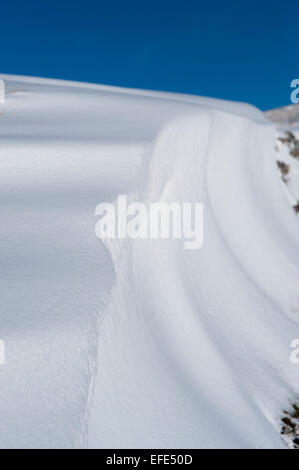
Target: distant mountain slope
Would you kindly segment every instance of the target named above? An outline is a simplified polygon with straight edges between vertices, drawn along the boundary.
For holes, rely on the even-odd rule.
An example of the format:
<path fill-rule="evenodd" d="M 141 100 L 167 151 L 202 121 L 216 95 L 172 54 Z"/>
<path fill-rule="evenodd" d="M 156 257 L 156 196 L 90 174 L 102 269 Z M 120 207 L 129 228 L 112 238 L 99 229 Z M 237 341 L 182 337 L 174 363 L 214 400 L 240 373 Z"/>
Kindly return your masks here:
<path fill-rule="evenodd" d="M 265 114 L 271 121 L 283 124 L 288 124 L 292 125 L 298 123 L 299 125 L 299 104 L 293 104 L 295 105 L 291 105 L 271 110 L 265 112 Z"/>

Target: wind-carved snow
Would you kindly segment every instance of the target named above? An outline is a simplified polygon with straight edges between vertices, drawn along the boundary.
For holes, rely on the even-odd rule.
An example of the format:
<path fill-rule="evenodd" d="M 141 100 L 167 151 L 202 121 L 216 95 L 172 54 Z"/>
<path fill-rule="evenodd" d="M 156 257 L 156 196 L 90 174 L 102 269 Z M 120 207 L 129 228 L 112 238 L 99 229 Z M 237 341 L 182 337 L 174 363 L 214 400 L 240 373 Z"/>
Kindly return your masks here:
<path fill-rule="evenodd" d="M 195 97 L 19 77 L 0 76 L 6 81 L 7 97 L 4 112 L 0 117 L 0 149 L 2 205 L 1 210 L 1 310 L 0 337 L 5 343 L 6 362 L 0 368 L 0 446 L 5 448 L 138 447 L 282 447 L 281 426 L 284 411 L 294 404 L 299 391 L 298 367 L 290 362 L 290 343 L 298 335 L 299 309 L 298 280 L 298 218 L 281 189 L 275 151 L 276 128 L 253 106 Z M 94 209 L 100 202 L 112 202 L 126 192 L 132 202 L 204 202 L 204 246 L 199 250 L 184 250 L 183 240 L 115 240 L 104 246 L 94 235 Z"/>
<path fill-rule="evenodd" d="M 274 159 L 275 129 L 272 125 L 217 111 L 199 109 L 198 114 L 182 117 L 170 123 L 156 138 L 136 199 L 143 203 L 183 201 L 203 202 L 205 206 L 205 240 L 203 249 L 189 253 L 185 250 L 181 241 L 167 240 L 135 240 L 110 242 L 108 246 L 115 266 L 116 278 L 111 300 L 100 327 L 97 375 L 89 425 L 89 446 L 94 447 L 199 447 L 203 448 L 224 447 L 283 447 L 280 432 L 280 413 L 292 394 L 298 392 L 298 371 L 290 361 L 289 344 L 298 328 L 298 316 L 292 315 L 292 308 L 299 304 L 298 287 L 298 222 L 286 208 L 278 182 Z"/>

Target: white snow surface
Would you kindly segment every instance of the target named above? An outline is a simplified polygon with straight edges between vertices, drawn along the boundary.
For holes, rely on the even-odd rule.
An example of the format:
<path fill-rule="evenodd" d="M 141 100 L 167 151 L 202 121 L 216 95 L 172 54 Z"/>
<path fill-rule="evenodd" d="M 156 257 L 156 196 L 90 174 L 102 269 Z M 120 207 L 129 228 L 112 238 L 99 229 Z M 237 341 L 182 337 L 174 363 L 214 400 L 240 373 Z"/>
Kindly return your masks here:
<path fill-rule="evenodd" d="M 284 448 L 280 433 L 282 411 L 297 400 L 299 392 L 299 368 L 290 361 L 292 339 L 299 337 L 299 221 L 284 192 L 277 169 L 275 147 L 277 128 L 260 111 L 249 105 L 198 97 L 31 78 L 0 75 L 6 86 L 6 103 L 0 105 L 0 151 L 1 173 L 0 298 L 1 306 L 0 339 L 5 341 L 6 362 L 0 366 L 0 447 L 5 448 L 178 448 Z M 128 194 L 131 200 L 143 202 L 204 202 L 204 246 L 199 250 L 185 250 L 183 240 L 114 240 L 105 245 L 95 237 L 95 206 L 101 202 L 113 202 L 119 194 Z"/>

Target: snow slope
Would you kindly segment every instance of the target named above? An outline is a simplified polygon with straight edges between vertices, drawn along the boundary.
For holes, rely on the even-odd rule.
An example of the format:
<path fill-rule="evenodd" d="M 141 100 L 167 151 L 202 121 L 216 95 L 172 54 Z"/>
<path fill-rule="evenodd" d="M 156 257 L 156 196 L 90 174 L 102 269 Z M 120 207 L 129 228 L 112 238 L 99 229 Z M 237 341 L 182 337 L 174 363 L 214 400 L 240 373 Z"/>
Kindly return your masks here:
<path fill-rule="evenodd" d="M 0 444 L 2 448 L 33 447 L 284 447 L 280 432 L 282 411 L 294 402 L 299 391 L 298 367 L 290 362 L 290 342 L 299 335 L 298 252 L 298 218 L 290 206 L 280 184 L 275 152 L 276 126 L 268 121 L 260 111 L 248 105 L 196 97 L 1 75 L 7 86 L 7 102 L 0 106 L 1 217 L 1 313 L 0 338 L 5 340 L 7 360 L 0 368 Z M 130 194 L 130 199 L 145 202 L 204 202 L 205 238 L 203 248 L 196 251 L 184 249 L 182 240 L 122 240 L 104 245 L 94 235 L 94 209 L 98 203 L 114 201 L 118 194 Z"/>

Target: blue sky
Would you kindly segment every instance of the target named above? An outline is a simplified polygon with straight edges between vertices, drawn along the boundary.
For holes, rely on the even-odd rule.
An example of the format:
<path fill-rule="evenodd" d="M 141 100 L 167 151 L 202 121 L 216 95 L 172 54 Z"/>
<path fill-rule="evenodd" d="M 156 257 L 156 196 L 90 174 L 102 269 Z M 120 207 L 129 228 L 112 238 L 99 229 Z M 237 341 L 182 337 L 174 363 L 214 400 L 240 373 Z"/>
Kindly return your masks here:
<path fill-rule="evenodd" d="M 5 73 L 67 79 L 129 87 L 181 92 L 250 102 L 264 109 L 290 104 L 290 81 L 299 77 L 299 0 L 204 1 L 132 0 L 105 1 L 97 0 L 29 0 L 1 2 L 0 53 L 0 71 Z"/>

